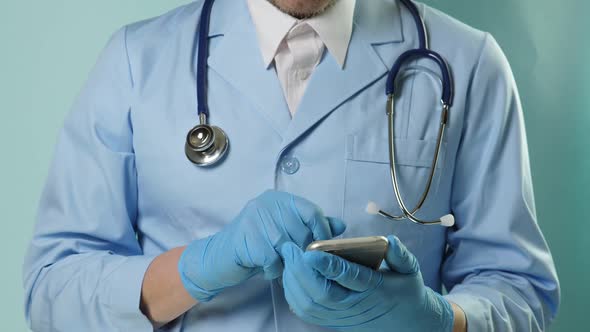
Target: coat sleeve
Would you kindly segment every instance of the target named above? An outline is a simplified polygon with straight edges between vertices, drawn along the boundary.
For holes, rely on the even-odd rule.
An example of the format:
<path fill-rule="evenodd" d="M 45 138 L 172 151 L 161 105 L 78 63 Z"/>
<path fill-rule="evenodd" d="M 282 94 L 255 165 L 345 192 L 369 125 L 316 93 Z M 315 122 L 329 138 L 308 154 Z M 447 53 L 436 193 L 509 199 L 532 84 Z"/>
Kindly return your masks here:
<path fill-rule="evenodd" d="M 442 271 L 444 285 L 449 292 L 446 298 L 460 306 L 466 313 L 469 331 L 543 331 L 554 318 L 558 308 L 560 293 L 555 267 L 546 242 L 537 224 L 526 137 L 522 109 L 514 79 L 507 60 L 494 39 L 487 34 L 483 43 L 479 60 L 474 70 L 469 90 L 461 139 L 456 158 L 456 166 L 453 181 L 452 206 L 458 227 L 448 232 L 448 248 Z"/>
<path fill-rule="evenodd" d="M 126 29 L 123 28 L 113 35 L 92 71 L 88 80 L 67 117 L 60 133 L 51 168 L 40 200 L 34 233 L 24 262 L 23 273 L 25 292 L 25 314 L 29 326 L 36 331 L 122 331 L 153 330 L 149 320 L 141 313 L 139 306 L 143 276 L 153 257 L 144 256 L 136 236 L 137 198 L 137 184 L 130 115 L 133 85 L 126 45 Z"/>

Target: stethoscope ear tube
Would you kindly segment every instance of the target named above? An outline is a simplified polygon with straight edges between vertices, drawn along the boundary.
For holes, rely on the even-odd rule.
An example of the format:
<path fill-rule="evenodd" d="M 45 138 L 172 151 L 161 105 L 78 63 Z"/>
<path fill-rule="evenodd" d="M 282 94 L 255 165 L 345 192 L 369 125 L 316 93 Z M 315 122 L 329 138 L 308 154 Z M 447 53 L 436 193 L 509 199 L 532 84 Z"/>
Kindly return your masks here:
<path fill-rule="evenodd" d="M 429 59 L 438 65 L 442 76 L 442 91 L 441 102 L 449 107 L 451 107 L 453 103 L 454 93 L 454 86 L 448 63 L 437 53 L 431 50 L 425 49 L 415 49 L 404 52 L 398 59 L 388 74 L 386 85 L 386 96 L 395 95 L 396 85 L 395 85 L 397 77 L 404 63 L 411 60 L 424 58 Z"/>
<path fill-rule="evenodd" d="M 422 220 L 414 215 L 420 210 L 427 198 L 432 184 L 438 163 L 439 156 L 449 115 L 449 110 L 452 105 L 454 96 L 454 84 L 448 64 L 440 54 L 429 49 L 426 26 L 418 11 L 416 5 L 410 0 L 400 0 L 410 12 L 415 22 L 418 31 L 419 43 L 419 48 L 405 51 L 397 60 L 388 74 L 386 82 L 386 90 L 387 100 L 386 113 L 388 117 L 388 135 L 390 170 L 391 181 L 397 202 L 404 215 L 394 216 L 379 209 L 375 203 L 369 202 L 367 212 L 371 214 L 378 214 L 390 220 L 408 219 L 415 223 L 423 225 L 440 225 L 449 227 L 454 225 L 455 221 L 453 214 L 448 214 L 436 220 Z M 396 79 L 403 65 L 408 61 L 422 58 L 427 59 L 436 63 L 440 70 L 442 77 L 442 94 L 441 98 L 442 110 L 435 152 L 426 185 L 418 202 L 412 210 L 408 209 L 402 197 L 397 174 L 395 155 L 395 111 Z"/>
<path fill-rule="evenodd" d="M 394 95 L 388 95 L 386 112 L 388 117 L 388 132 L 390 172 L 395 197 L 403 214 L 399 216 L 393 216 L 379 209 L 377 214 L 392 220 L 408 219 L 415 223 L 423 225 L 437 225 L 450 226 L 454 225 L 454 217 L 450 214 L 436 220 L 425 221 L 415 216 L 415 213 L 420 210 L 427 198 L 433 181 L 438 162 L 447 120 L 443 119 L 440 123 L 436 147 L 430 171 L 426 185 L 418 202 L 412 210 L 408 209 L 402 197 L 397 174 L 395 155 L 395 99 Z M 448 111 L 448 106 L 443 104 L 443 113 L 445 118 Z M 375 210 L 374 205 L 366 210 L 370 212 Z"/>
<path fill-rule="evenodd" d="M 405 217 L 394 216 L 380 209 L 378 205 L 374 201 L 369 201 L 366 208 L 366 213 L 373 215 L 379 215 L 393 221 L 405 219 Z M 421 225 L 440 225 L 446 227 L 452 227 L 455 223 L 455 219 L 453 214 L 448 214 L 443 216 L 437 221 L 430 223 L 424 223 L 416 222 L 410 219 L 412 221 Z"/>

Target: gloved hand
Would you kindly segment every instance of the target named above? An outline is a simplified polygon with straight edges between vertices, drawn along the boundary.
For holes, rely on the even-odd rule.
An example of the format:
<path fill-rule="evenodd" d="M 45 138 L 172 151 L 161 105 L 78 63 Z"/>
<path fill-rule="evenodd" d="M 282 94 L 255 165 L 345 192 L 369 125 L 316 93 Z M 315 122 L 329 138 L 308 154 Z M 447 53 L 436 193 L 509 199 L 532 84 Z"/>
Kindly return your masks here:
<path fill-rule="evenodd" d="M 283 286 L 286 298 L 293 312 L 302 319 L 312 324 L 343 331 L 452 331 L 454 316 L 451 305 L 441 296 L 424 285 L 417 260 L 395 236 L 388 236 L 389 244 L 386 256 L 386 262 L 389 268 L 376 271 L 347 261 L 337 256 L 318 251 L 303 252 L 296 246 L 286 243 L 281 248 L 281 253 L 284 258 Z"/>
<path fill-rule="evenodd" d="M 266 279 L 270 280 L 282 276 L 283 264 L 279 252 L 280 246 L 288 241 L 295 246 L 303 248 L 313 241 L 330 239 L 344 232 L 346 226 L 341 220 L 324 216 L 320 208 L 304 199 L 285 192 L 267 191 L 254 199 L 249 201 L 234 220 L 219 232 L 209 237 L 193 241 L 184 251 L 179 261 L 178 268 L 183 285 L 192 297 L 201 302 L 207 302 L 224 289 L 241 283 L 263 270 Z"/>

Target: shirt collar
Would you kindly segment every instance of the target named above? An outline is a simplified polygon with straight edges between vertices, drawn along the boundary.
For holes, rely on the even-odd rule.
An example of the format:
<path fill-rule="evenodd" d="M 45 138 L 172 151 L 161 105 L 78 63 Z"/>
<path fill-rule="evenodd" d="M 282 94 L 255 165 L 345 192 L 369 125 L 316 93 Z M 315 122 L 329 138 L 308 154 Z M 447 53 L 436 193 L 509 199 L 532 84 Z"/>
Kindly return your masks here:
<path fill-rule="evenodd" d="M 333 5 L 320 15 L 304 20 L 299 20 L 281 11 L 273 5 L 267 0 L 247 0 L 250 13 L 256 29 L 262 55 L 266 67 L 270 66 L 282 41 L 293 26 L 300 22 L 306 22 L 312 27 L 340 66 L 344 66 L 353 29 L 353 19 L 356 0 L 337 0 Z"/>

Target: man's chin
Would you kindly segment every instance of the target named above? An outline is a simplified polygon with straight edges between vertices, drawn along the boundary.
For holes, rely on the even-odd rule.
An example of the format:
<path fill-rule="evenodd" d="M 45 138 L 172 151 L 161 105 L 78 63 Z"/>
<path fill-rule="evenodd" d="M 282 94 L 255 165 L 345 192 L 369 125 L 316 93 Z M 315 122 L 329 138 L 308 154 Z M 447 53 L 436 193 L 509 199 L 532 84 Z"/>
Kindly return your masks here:
<path fill-rule="evenodd" d="M 285 13 L 289 15 L 298 19 L 304 19 L 316 16 L 322 13 L 334 4 L 337 0 L 267 0 L 280 10 Z"/>

